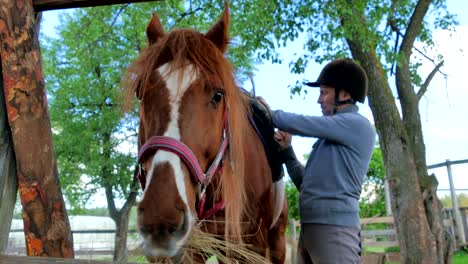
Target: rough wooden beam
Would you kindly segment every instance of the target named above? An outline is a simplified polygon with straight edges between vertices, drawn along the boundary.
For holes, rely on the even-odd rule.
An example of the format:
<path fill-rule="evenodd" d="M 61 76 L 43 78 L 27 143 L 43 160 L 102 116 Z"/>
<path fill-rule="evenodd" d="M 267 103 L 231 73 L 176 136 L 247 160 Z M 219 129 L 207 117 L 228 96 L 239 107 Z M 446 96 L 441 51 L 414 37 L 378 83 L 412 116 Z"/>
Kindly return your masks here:
<path fill-rule="evenodd" d="M 2 0 L 2 8 L 0 8 L 0 53 L 3 82 L 8 123 L 10 127 L 16 159 L 18 183 L 23 210 L 24 230 L 28 256 L 35 256 L 71 258 L 74 256 L 72 236 L 63 198 L 60 187 L 56 162 L 52 142 L 51 124 L 50 123 L 38 36 L 39 27 L 33 9 L 32 0 Z"/>
<path fill-rule="evenodd" d="M 13 213 L 16 200 L 17 188 L 16 162 L 13 149 L 13 144 L 11 136 L 11 131 L 8 122 L 4 97 L 3 78 L 0 73 L 0 216 L 0 234 L 8 234 L 10 230 Z M 0 235 L 0 254 L 7 249 L 9 235 Z M 0 72 L 1 74 L 1 65 L 0 67 Z"/>
<path fill-rule="evenodd" d="M 63 9 L 70 8 L 74 8 L 89 7 L 107 5 L 119 4 L 134 3 L 141 2 L 162 1 L 160 0 L 33 0 L 33 5 L 36 12 L 51 10 Z"/>

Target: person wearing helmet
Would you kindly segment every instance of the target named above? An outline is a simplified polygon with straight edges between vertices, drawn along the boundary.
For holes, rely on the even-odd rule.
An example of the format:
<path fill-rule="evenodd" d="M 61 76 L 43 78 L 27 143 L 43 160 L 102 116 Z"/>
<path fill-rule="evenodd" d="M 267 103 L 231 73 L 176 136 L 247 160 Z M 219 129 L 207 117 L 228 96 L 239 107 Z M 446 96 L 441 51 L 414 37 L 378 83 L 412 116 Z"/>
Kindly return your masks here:
<path fill-rule="evenodd" d="M 273 123 L 279 130 L 275 135 L 282 148 L 282 155 L 289 175 L 300 193 L 299 202 L 301 229 L 298 246 L 298 263 L 360 263 L 361 247 L 359 209 L 359 201 L 363 181 L 368 169 L 375 142 L 376 133 L 369 120 L 359 114 L 356 102 L 364 103 L 367 92 L 367 77 L 364 70 L 350 59 L 337 59 L 327 64 L 323 69 L 315 82 L 307 82 L 306 85 L 319 88 L 320 93 L 317 101 L 322 110 L 322 116 L 308 116 L 285 112 L 280 110 L 272 111 Z M 291 146 L 291 134 L 300 136 L 317 138 L 305 167 L 298 161 Z"/>

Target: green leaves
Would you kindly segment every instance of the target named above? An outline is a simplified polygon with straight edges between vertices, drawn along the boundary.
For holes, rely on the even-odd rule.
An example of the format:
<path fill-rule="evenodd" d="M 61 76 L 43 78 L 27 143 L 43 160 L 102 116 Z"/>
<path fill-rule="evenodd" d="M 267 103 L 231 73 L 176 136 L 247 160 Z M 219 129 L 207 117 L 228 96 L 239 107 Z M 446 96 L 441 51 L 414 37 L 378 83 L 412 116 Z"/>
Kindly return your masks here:
<path fill-rule="evenodd" d="M 71 207 L 78 210 L 87 205 L 86 201 L 101 188 L 110 186 L 114 191 L 115 197 L 124 198 L 130 193 L 130 186 L 132 182 L 136 156 L 135 142 L 136 128 L 135 122 L 124 122 L 121 109 L 122 101 L 120 94 L 120 81 L 125 68 L 136 55 L 144 37 L 143 30 L 146 20 L 141 17 L 140 22 L 129 25 L 122 24 L 129 6 L 110 6 L 112 7 L 78 9 L 63 16 L 58 31 L 59 39 L 45 38 L 43 48 L 46 82 L 48 91 L 50 112 L 53 129 L 54 143 L 63 190 Z M 123 138 L 129 143 L 122 145 Z M 133 32 L 142 32 L 138 35 Z"/>
<path fill-rule="evenodd" d="M 375 147 L 373 153 L 369 166 L 366 178 L 363 185 L 363 188 L 359 205 L 360 207 L 360 217 L 362 218 L 379 216 L 383 216 L 386 214 L 385 199 L 384 185 L 385 169 L 383 161 L 382 152 L 380 147 Z"/>
<path fill-rule="evenodd" d="M 285 182 L 285 186 L 286 196 L 288 203 L 288 219 L 293 219 L 298 220 L 300 219 L 299 212 L 299 193 L 297 189 L 291 180 L 286 180 Z"/>

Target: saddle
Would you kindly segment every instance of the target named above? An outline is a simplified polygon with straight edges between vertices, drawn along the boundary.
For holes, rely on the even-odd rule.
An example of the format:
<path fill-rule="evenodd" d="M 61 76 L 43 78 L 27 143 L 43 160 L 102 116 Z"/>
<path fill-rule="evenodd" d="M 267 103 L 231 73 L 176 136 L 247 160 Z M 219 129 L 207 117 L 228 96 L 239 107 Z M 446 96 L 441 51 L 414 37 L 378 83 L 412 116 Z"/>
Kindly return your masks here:
<path fill-rule="evenodd" d="M 275 182 L 281 180 L 284 175 L 283 165 L 282 167 L 283 162 L 280 153 L 280 147 L 279 143 L 275 140 L 274 135 L 275 132 L 273 123 L 271 113 L 268 107 L 266 106 L 259 100 L 243 89 L 242 90 L 249 101 L 250 113 L 248 114 L 249 120 L 252 126 L 256 131 L 263 144 L 269 165 L 271 169 L 272 175 L 272 181 Z"/>

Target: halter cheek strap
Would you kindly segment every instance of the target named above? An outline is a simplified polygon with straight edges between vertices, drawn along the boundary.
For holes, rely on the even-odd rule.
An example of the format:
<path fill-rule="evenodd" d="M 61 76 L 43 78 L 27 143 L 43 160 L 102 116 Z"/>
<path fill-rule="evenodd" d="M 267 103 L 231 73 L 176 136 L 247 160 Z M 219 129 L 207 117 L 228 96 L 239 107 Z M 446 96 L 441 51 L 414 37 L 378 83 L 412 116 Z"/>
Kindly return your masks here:
<path fill-rule="evenodd" d="M 204 174 L 195 156 L 189 147 L 188 147 L 183 143 L 171 137 L 161 136 L 154 136 L 147 140 L 140 150 L 138 156 L 138 163 L 141 164 L 145 161 L 158 150 L 163 150 L 168 151 L 175 154 L 180 157 L 189 170 L 192 177 L 194 177 L 194 181 L 199 183 L 204 181 Z"/>

